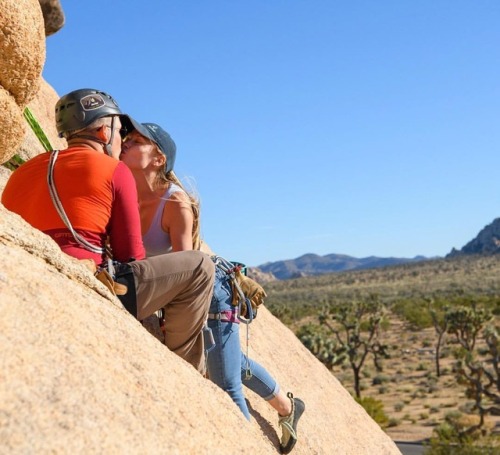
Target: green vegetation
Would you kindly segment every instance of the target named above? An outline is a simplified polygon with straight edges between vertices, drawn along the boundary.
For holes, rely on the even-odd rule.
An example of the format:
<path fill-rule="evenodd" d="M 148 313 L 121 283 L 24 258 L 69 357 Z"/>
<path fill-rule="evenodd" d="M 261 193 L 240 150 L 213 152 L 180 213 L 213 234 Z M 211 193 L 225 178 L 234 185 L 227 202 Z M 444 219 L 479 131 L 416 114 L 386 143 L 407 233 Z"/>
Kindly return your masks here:
<path fill-rule="evenodd" d="M 360 375 L 367 359 L 370 355 L 378 372 L 382 370 L 381 359 L 388 358 L 388 347 L 379 340 L 379 333 L 384 315 L 384 308 L 377 296 L 371 295 L 366 300 L 353 302 L 348 304 L 331 305 L 327 311 L 320 313 L 319 318 L 320 325 L 325 326 L 336 350 L 341 359 L 348 363 L 353 373 L 354 383 L 354 391 L 358 399 L 361 395 Z"/>
<path fill-rule="evenodd" d="M 25 160 L 21 158 L 18 154 L 16 154 L 6 162 L 1 165 L 3 166 L 12 171 L 13 171 L 23 164 L 24 164 Z"/>
<path fill-rule="evenodd" d="M 470 306 L 462 306 L 448 310 L 445 316 L 448 328 L 448 332 L 452 335 L 459 346 L 455 351 L 457 381 L 466 387 L 466 396 L 474 400 L 473 410 L 479 412 L 479 422 L 463 431 L 469 434 L 484 427 L 484 416 L 490 414 L 500 415 L 500 389 L 499 326 L 491 323 L 492 315 L 490 311 L 477 307 L 473 301 Z M 477 348 L 480 335 L 482 335 L 487 347 L 481 356 Z"/>
<path fill-rule="evenodd" d="M 305 346 L 345 384 L 362 403 L 361 394 L 377 394 L 392 415 L 381 425 L 388 428 L 411 423 L 435 428 L 430 453 L 441 454 L 458 447 L 473 446 L 475 451 L 455 453 L 478 453 L 485 441 L 499 441 L 498 433 L 491 436 L 491 416 L 497 421 L 500 414 L 499 340 L 500 292 L 500 255 L 446 259 L 367 270 L 348 272 L 269 283 L 265 286 L 268 293 L 267 308 L 295 331 Z M 474 417 L 473 421 L 457 420 L 444 415 L 451 409 L 462 412 L 467 417 Z M 395 364 L 390 373 L 382 372 L 381 359 L 390 357 Z M 367 397 L 365 407 L 376 406 L 377 400 Z M 395 328 L 405 341 L 405 350 L 401 339 L 390 335 Z M 374 362 L 375 370 L 368 369 L 368 358 Z M 430 400 L 429 404 L 422 411 L 423 403 Z M 453 387 L 453 394 L 445 393 Z"/>
<path fill-rule="evenodd" d="M 498 437 L 491 436 L 478 431 L 468 432 L 467 429 L 474 425 L 470 419 L 458 412 L 448 413 L 443 422 L 434 429 L 433 435 L 427 445 L 425 455 L 498 455 L 500 452 L 500 442 Z"/>
<path fill-rule="evenodd" d="M 356 400 L 366 411 L 374 421 L 378 423 L 382 428 L 386 427 L 389 423 L 389 419 L 384 410 L 384 407 L 382 401 L 371 397 L 365 397 L 361 398 L 359 396 Z"/>
<path fill-rule="evenodd" d="M 400 314 L 416 328 L 432 327 L 432 318 L 428 313 L 424 314 L 418 309 L 428 304 L 429 299 L 439 299 L 444 300 L 462 295 L 471 296 L 482 304 L 491 305 L 493 314 L 500 315 L 500 256 L 475 256 L 450 259 L 442 259 L 367 270 L 345 272 L 266 283 L 267 300 L 265 305 L 286 324 L 292 325 L 309 316 L 316 317 L 329 303 L 341 304 L 364 299 L 372 295 L 378 295 L 381 301 L 396 314 Z"/>

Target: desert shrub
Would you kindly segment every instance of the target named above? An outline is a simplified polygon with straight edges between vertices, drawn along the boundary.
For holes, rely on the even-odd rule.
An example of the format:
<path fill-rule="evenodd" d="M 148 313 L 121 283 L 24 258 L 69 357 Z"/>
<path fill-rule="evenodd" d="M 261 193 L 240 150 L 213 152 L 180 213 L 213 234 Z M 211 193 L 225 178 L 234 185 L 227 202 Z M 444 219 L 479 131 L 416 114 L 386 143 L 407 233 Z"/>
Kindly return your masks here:
<path fill-rule="evenodd" d="M 404 407 L 404 403 L 402 402 L 398 402 L 394 404 L 394 409 L 396 412 L 400 412 L 402 411 Z"/>
<path fill-rule="evenodd" d="M 401 423 L 401 419 L 394 418 L 390 418 L 387 425 L 388 428 L 393 427 L 399 426 Z"/>
<path fill-rule="evenodd" d="M 440 386 L 438 384 L 434 383 L 430 383 L 428 386 L 428 393 L 435 393 L 440 391 Z"/>
<path fill-rule="evenodd" d="M 445 414 L 445 420 L 448 421 L 453 421 L 459 419 L 462 415 L 462 413 L 460 411 L 454 410 Z"/>
<path fill-rule="evenodd" d="M 362 376 L 365 378 L 370 378 L 372 374 L 372 373 L 369 369 L 365 368 L 366 369 L 362 370 Z"/>
<path fill-rule="evenodd" d="M 427 328 L 432 326 L 432 319 L 430 314 L 426 307 L 426 303 L 422 300 L 409 299 L 406 299 L 395 302 L 392 308 L 393 312 L 408 322 L 413 329 L 420 329 Z"/>
<path fill-rule="evenodd" d="M 383 385 L 378 388 L 378 390 L 379 394 L 383 394 L 387 393 L 388 389 L 388 387 Z"/>
<path fill-rule="evenodd" d="M 389 419 L 384 410 L 383 402 L 379 400 L 372 397 L 362 397 L 360 398 L 355 398 L 357 402 L 361 405 L 374 421 L 378 423 L 382 428 L 386 427 L 389 421 Z"/>
<path fill-rule="evenodd" d="M 472 401 L 468 401 L 464 403 L 462 403 L 459 407 L 459 411 L 466 414 L 470 414 L 474 412 L 475 408 L 475 403 Z"/>
<path fill-rule="evenodd" d="M 372 385 L 380 385 L 386 383 L 387 383 L 390 381 L 390 377 L 388 375 L 382 374 L 377 374 L 372 380 Z"/>
<path fill-rule="evenodd" d="M 450 356 L 452 352 L 450 346 L 444 346 L 441 350 L 440 354 L 440 358 L 446 358 Z M 445 370 L 449 370 L 446 368 L 442 369 Z"/>
<path fill-rule="evenodd" d="M 500 453 L 500 443 L 498 437 L 494 437 L 488 436 L 484 430 L 471 432 L 466 430 L 474 426 L 479 416 L 465 415 L 455 411 L 446 414 L 445 421 L 437 426 L 434 430 L 425 453 L 428 455 L 495 455 Z"/>
<path fill-rule="evenodd" d="M 419 414 L 420 419 L 423 420 L 430 418 L 429 417 L 429 413 L 425 412 L 423 412 Z"/>
<path fill-rule="evenodd" d="M 399 383 L 405 379 L 403 375 L 401 374 L 396 374 L 391 377 L 390 381 L 396 384 Z"/>
<path fill-rule="evenodd" d="M 425 338 L 422 342 L 422 347 L 424 348 L 428 348 L 432 346 L 433 344 L 433 342 L 427 338 Z"/>
<path fill-rule="evenodd" d="M 484 356 L 488 355 L 490 351 L 489 350 L 488 348 L 484 348 L 478 347 L 477 350 L 478 355 L 480 356 Z"/>
<path fill-rule="evenodd" d="M 445 422 L 438 425 L 434 430 L 435 436 L 432 437 L 426 446 L 425 455 L 498 455 L 500 452 L 500 447 L 495 446 L 499 442 L 489 437 L 482 438 L 478 440 L 472 439 L 466 439 L 459 441 L 456 435 L 456 431 L 449 423 Z"/>

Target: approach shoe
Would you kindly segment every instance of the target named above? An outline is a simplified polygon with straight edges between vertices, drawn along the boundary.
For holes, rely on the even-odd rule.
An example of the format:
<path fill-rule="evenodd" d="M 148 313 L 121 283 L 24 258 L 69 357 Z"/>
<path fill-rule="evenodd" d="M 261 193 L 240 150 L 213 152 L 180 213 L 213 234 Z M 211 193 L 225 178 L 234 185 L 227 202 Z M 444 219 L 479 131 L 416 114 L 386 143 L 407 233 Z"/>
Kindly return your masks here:
<path fill-rule="evenodd" d="M 279 424 L 282 429 L 282 436 L 280 446 L 281 453 L 286 454 L 291 452 L 297 441 L 297 425 L 299 420 L 305 409 L 305 405 L 303 401 L 297 398 L 294 398 L 292 393 L 289 392 L 287 395 L 290 399 L 292 403 L 292 410 L 289 416 L 279 417 Z"/>

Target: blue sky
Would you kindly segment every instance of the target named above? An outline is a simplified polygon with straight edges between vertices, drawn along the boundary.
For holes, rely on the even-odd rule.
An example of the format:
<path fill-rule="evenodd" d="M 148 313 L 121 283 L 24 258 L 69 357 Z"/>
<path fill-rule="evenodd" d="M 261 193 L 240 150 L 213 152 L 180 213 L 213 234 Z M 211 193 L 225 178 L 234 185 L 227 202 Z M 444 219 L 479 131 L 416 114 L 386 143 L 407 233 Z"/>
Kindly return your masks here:
<path fill-rule="evenodd" d="M 411 1 L 260 0 L 246 1 L 223 0 L 62 1 L 67 24 L 48 40 L 44 77 L 60 95 L 85 86 L 107 91 L 117 100 L 123 110 L 142 122 L 157 122 L 170 132 L 178 147 L 176 174 L 193 185 L 202 200 L 202 235 L 218 254 L 255 266 L 271 261 L 295 258 L 306 253 L 388 257 L 443 256 L 453 247 L 460 248 L 500 214 L 500 1 L 473 2 L 469 0 Z"/>

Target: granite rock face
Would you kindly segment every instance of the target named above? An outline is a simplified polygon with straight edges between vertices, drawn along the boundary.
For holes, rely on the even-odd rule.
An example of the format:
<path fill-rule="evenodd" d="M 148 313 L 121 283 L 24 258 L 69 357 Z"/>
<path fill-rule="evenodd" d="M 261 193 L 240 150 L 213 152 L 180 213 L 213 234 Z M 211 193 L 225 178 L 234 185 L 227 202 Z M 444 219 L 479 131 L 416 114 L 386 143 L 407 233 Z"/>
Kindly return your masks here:
<path fill-rule="evenodd" d="M 53 21 L 57 11 L 62 12 L 59 2 L 28 0 L 2 0 L 0 7 L 0 27 L 2 39 L 0 41 L 0 118 L 0 152 L 0 163 L 4 163 L 17 153 L 25 160 L 44 151 L 43 147 L 27 124 L 23 116 L 24 109 L 28 106 L 46 134 L 54 148 L 64 148 L 66 143 L 57 137 L 54 119 L 54 107 L 58 97 L 53 88 L 44 81 L 41 75 L 45 61 L 45 27 L 48 19 Z M 40 5 L 44 4 L 45 23 Z M 59 28 L 64 24 L 63 20 Z"/>
<path fill-rule="evenodd" d="M 246 391 L 253 419 L 248 423 L 228 396 L 165 347 L 123 308 L 119 302 L 81 264 L 64 254 L 50 238 L 31 227 L 18 216 L 8 211 L 0 203 L 0 253 L 3 259 L 0 271 L 0 437 L 4 453 L 124 453 L 133 454 L 154 453 L 161 447 L 162 453 L 195 454 L 278 453 L 280 431 L 276 414 L 267 403 L 253 393 Z M 306 411 L 299 424 L 299 439 L 293 454 L 399 454 L 397 447 L 323 365 L 303 347 L 293 333 L 263 307 L 250 327 L 249 355 L 265 366 L 286 391 L 291 391 L 306 402 Z M 0 172 L 0 190 L 9 175 Z M 242 330 L 242 347 L 246 349 L 245 330 Z"/>
<path fill-rule="evenodd" d="M 26 128 L 22 113 L 25 106 L 35 97 L 39 90 L 41 82 L 41 75 L 45 59 L 45 36 L 42 13 L 38 1 L 34 0 L 3 0 L 0 7 L 0 29 L 2 33 L 2 40 L 0 40 L 0 74 L 0 129 L 3 133 L 0 137 L 0 163 L 4 162 L 14 155 L 24 139 Z"/>

